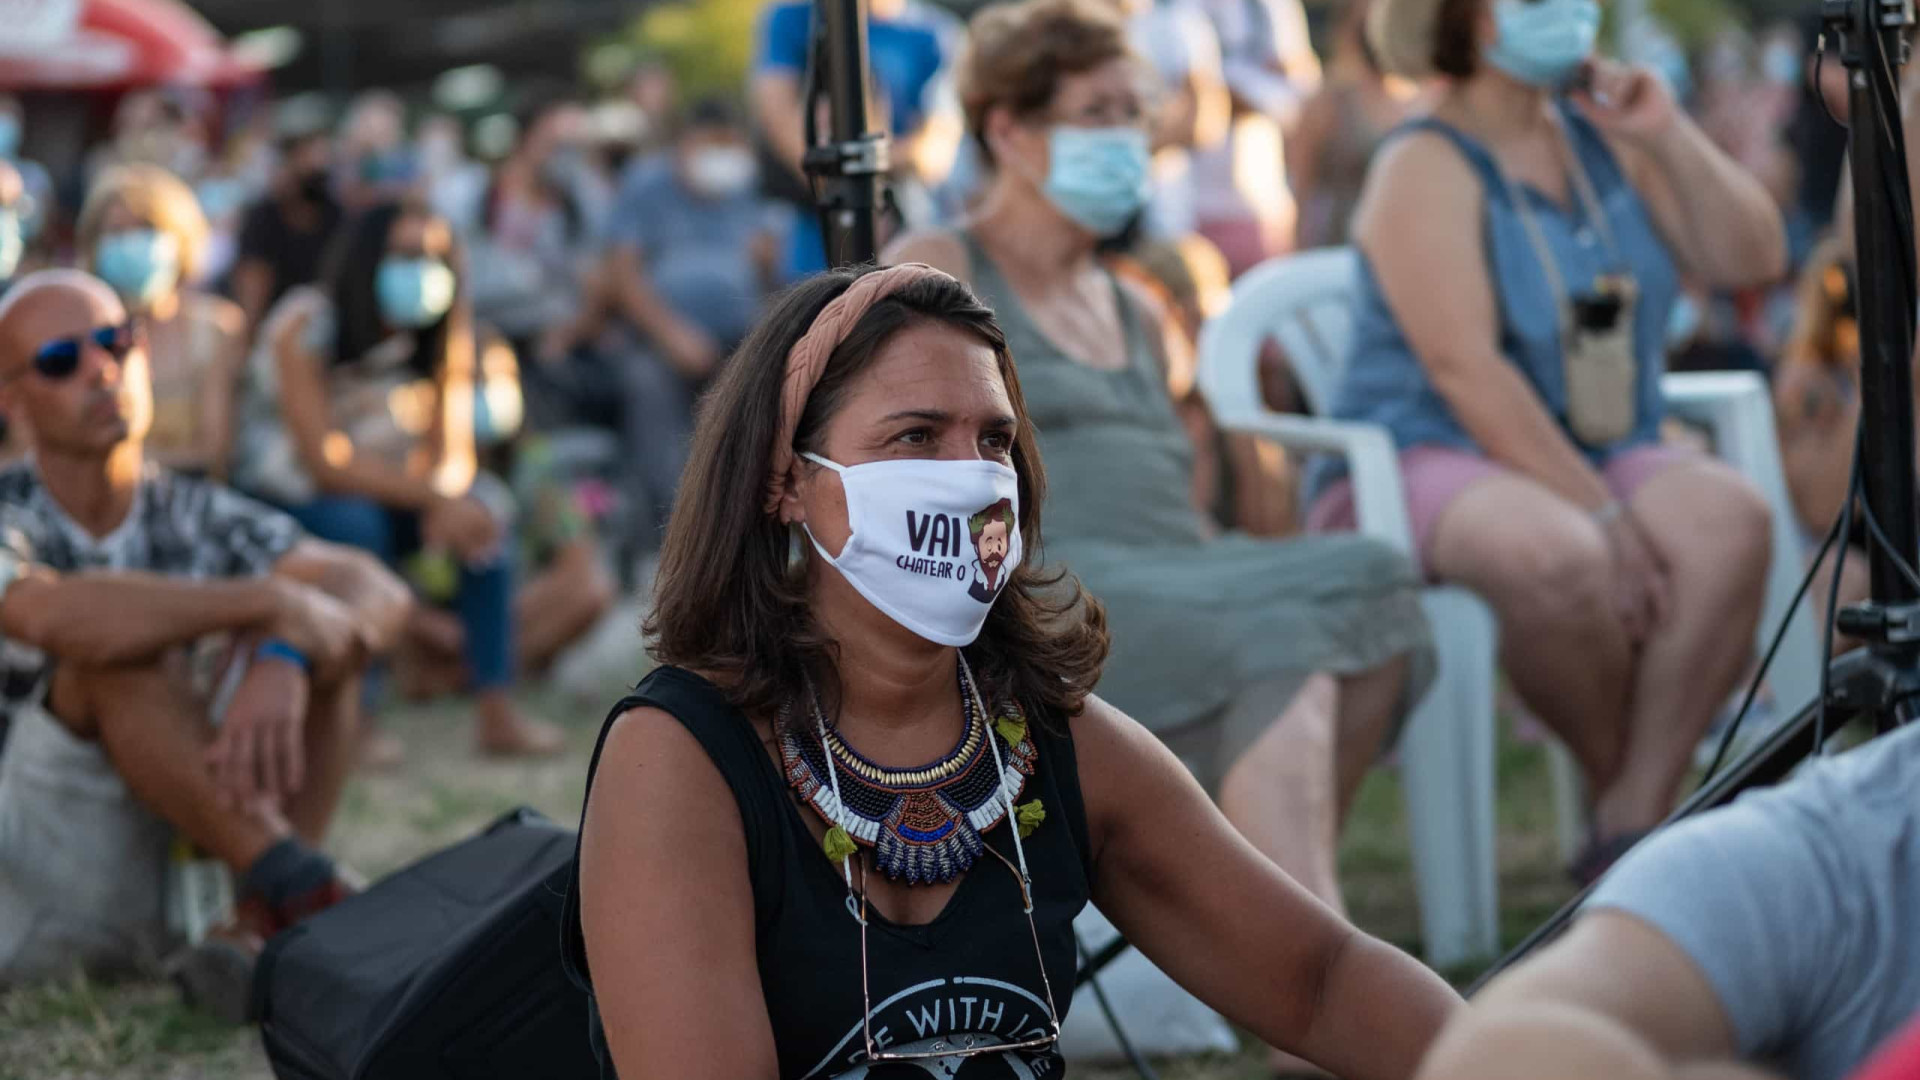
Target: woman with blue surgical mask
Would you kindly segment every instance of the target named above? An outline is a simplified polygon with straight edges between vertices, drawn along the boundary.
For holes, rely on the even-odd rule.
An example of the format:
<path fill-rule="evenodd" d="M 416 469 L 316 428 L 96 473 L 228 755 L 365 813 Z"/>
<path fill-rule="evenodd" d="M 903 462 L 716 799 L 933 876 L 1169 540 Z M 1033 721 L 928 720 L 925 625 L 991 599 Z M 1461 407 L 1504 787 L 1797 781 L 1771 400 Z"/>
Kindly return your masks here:
<path fill-rule="evenodd" d="M 984 9 L 972 24 L 970 59 L 957 74 L 970 125 L 995 172 L 974 217 L 959 230 L 905 236 L 882 260 L 931 263 L 968 282 L 1001 319 L 1046 453 L 1050 478 L 1046 561 L 1070 567 L 1107 606 L 1114 651 L 1099 692 L 1161 735 L 1191 766 L 1244 837 L 1337 911 L 1341 904 L 1332 857 L 1340 807 L 1420 695 L 1433 664 L 1412 567 L 1385 547 L 1354 537 L 1281 542 L 1229 531 L 1205 511 L 1215 493 L 1196 490 L 1194 442 L 1174 412 L 1171 370 L 1191 370 L 1156 301 L 1120 281 L 1099 258 L 1100 241 L 1124 229 L 1147 196 L 1146 101 L 1139 68 L 1111 6 L 1078 0 L 1028 0 Z"/>
<path fill-rule="evenodd" d="M 512 632 L 515 579 L 507 529 L 511 508 L 491 493 L 501 485 L 477 473 L 476 428 L 500 400 L 518 401 L 517 392 L 496 393 L 477 365 L 475 335 L 464 283 L 464 261 L 451 224 L 419 203 L 385 204 L 360 214 L 336 235 L 326 279 L 288 292 L 264 320 L 250 365 L 249 391 L 234 463 L 234 485 L 282 506 L 316 537 L 365 549 L 410 576 L 422 598 L 402 647 L 420 672 L 451 666 L 475 697 L 477 749 L 492 755 L 547 754 L 562 746 L 559 731 L 520 714 L 510 695 L 519 669 Z M 386 742 L 368 751 L 376 759 L 390 758 L 398 748 Z M 489 408 L 475 408 L 483 392 Z"/>
<path fill-rule="evenodd" d="M 246 329 L 243 313 L 232 301 L 197 287 L 209 244 L 209 225 L 191 188 L 170 171 L 152 164 L 126 164 L 109 167 L 91 187 L 78 219 L 76 234 L 82 267 L 113 287 L 130 313 L 147 324 L 154 402 L 153 421 L 145 441 L 149 456 L 169 468 L 223 478 L 232 440 L 235 393 L 244 360 Z"/>
<path fill-rule="evenodd" d="M 1335 418 L 1382 425 L 1397 443 L 1417 554 L 1429 579 L 1472 589 L 1496 610 L 1502 634 L 1502 667 L 1525 705 L 1566 743 L 1584 770 L 1592 831 L 1571 872 L 1590 881 L 1670 811 L 1699 739 L 1750 663 L 1770 550 L 1769 510 L 1759 493 L 1723 464 L 1660 440 L 1665 349 L 1682 278 L 1710 291 L 1764 285 L 1785 272 L 1786 242 L 1780 213 L 1763 186 L 1703 134 L 1655 72 L 1595 55 L 1602 12 L 1595 0 L 1378 0 L 1368 27 L 1384 65 L 1407 78 L 1443 78 L 1428 110 L 1390 136 L 1374 160 L 1351 230 L 1360 256 L 1352 303 L 1356 324 L 1348 362 L 1329 410 Z M 1332 467 L 1312 477 L 1311 526 L 1347 528 L 1354 518 L 1352 486 Z"/>

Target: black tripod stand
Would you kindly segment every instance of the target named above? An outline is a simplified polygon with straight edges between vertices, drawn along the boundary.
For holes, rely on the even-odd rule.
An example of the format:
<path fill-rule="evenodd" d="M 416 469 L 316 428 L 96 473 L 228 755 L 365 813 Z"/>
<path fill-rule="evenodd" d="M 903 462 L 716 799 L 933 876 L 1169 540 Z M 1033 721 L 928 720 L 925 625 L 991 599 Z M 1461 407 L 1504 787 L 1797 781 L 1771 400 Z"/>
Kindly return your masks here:
<path fill-rule="evenodd" d="M 806 152 L 802 164 L 814 186 L 826 244 L 827 263 L 835 267 L 872 263 L 877 257 L 876 213 L 879 206 L 880 178 L 889 168 L 889 141 L 886 133 L 870 130 L 867 0 L 814 0 L 803 107 Z M 822 142 L 817 135 L 817 106 L 824 95 L 829 107 L 830 140 Z"/>
<path fill-rule="evenodd" d="M 1821 61 L 1833 51 L 1848 70 L 1850 149 L 1860 328 L 1862 413 L 1849 502 L 1828 537 L 1820 561 L 1838 544 L 1837 559 L 1844 560 L 1857 498 L 1869 539 L 1872 600 L 1837 614 L 1838 628 L 1867 646 L 1828 664 L 1821 695 L 1722 772 L 1718 767 L 1738 729 L 1739 719 L 1726 732 L 1707 780 L 1662 826 L 1725 804 L 1750 787 L 1774 784 L 1821 749 L 1829 732 L 1858 720 L 1882 734 L 1920 712 L 1920 575 L 1914 568 L 1920 548 L 1920 523 L 1916 518 L 1915 415 L 1912 371 L 1916 283 L 1913 213 L 1899 107 L 1897 70 L 1907 60 L 1906 28 L 1914 23 L 1913 0 L 1824 0 Z M 1567 928 L 1592 888 L 1578 895 L 1483 975 L 1468 994 Z M 1774 651 L 1770 649 L 1754 682 L 1755 689 Z M 1811 571 L 1799 590 L 1803 597 L 1813 577 Z"/>

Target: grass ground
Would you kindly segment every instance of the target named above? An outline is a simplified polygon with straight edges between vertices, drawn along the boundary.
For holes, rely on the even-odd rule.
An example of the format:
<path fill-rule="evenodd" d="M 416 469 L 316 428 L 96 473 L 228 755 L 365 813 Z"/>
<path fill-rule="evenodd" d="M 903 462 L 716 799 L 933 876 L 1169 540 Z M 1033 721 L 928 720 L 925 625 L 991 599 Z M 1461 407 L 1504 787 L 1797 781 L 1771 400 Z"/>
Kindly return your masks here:
<path fill-rule="evenodd" d="M 529 804 L 558 821 L 577 821 L 580 786 L 601 716 L 597 710 L 535 695 L 530 707 L 565 724 L 571 738 L 567 755 L 539 764 L 504 764 L 476 759 L 458 712 L 445 708 L 408 710 L 394 717 L 388 727 L 409 745 L 408 765 L 396 773 L 356 778 L 347 792 L 335 834 L 336 854 L 371 877 L 391 871 L 428 852 L 460 840 L 508 809 Z M 272 1080 L 254 1031 L 223 1028 L 179 1006 L 169 986 L 143 983 L 108 985 L 77 979 L 64 984 L 0 994 L 0 1080 Z M 1500 752 L 1499 844 L 1503 937 L 1511 944 L 1570 896 L 1554 847 L 1547 772 L 1542 750 L 1504 740 Z M 1390 770 L 1380 770 L 1364 786 L 1342 843 L 1341 868 L 1349 906 L 1360 927 L 1415 951 L 1419 936 L 1399 785 Z M 1167 1080 L 1251 1080 L 1265 1075 L 1257 1052 L 1165 1063 L 1160 1073 Z M 1133 1075 L 1125 1069 L 1088 1069 L 1073 1073 L 1088 1080 L 1116 1080 Z M 1473 972 L 1453 972 L 1448 975 L 1464 981 Z"/>

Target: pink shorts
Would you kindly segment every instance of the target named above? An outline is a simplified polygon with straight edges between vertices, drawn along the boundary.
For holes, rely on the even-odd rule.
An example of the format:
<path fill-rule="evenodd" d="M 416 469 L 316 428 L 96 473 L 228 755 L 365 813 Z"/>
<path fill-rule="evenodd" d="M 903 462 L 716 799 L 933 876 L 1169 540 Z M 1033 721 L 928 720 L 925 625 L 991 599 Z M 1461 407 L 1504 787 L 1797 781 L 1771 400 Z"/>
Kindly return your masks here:
<path fill-rule="evenodd" d="M 1481 479 L 1512 471 L 1475 452 L 1431 445 L 1413 447 L 1401 452 L 1399 458 L 1417 557 L 1430 578 L 1428 557 L 1435 527 L 1441 515 L 1462 492 Z M 1604 480 L 1616 498 L 1627 502 L 1646 481 L 1670 466 L 1700 459 L 1697 450 L 1655 443 L 1615 453 L 1602 470 Z M 1344 478 L 1329 486 L 1307 509 L 1307 530 L 1316 532 L 1349 531 L 1357 526 L 1351 481 Z"/>

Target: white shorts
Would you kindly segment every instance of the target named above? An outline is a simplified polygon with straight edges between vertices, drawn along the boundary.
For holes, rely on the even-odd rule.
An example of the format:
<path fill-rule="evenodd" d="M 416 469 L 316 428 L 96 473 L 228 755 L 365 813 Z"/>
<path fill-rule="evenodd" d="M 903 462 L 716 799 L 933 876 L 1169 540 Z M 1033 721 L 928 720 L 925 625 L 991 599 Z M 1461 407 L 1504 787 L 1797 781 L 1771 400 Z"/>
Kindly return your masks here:
<path fill-rule="evenodd" d="M 174 830 L 133 797 L 98 741 L 79 738 L 40 703 L 16 708 L 0 761 L 0 987 L 64 977 L 77 968 L 100 974 L 157 974 L 162 960 L 183 942 L 167 926 L 167 873 Z M 211 690 L 218 706 L 230 697 L 242 665 L 234 664 Z M 202 660 L 192 682 L 205 688 L 213 673 Z"/>

